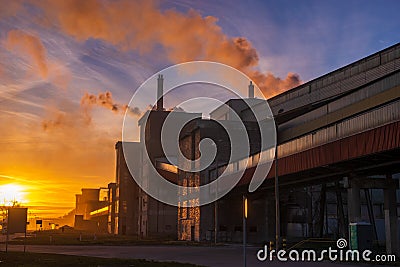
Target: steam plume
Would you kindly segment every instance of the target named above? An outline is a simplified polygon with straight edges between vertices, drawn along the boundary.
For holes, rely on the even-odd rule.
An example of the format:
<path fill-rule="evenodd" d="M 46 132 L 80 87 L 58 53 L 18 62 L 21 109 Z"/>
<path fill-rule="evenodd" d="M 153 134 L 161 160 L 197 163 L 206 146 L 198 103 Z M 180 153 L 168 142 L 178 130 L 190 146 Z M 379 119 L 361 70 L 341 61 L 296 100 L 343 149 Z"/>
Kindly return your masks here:
<path fill-rule="evenodd" d="M 86 93 L 84 95 L 81 99 L 81 105 L 86 113 L 94 106 L 99 106 L 110 110 L 117 114 L 123 114 L 127 111 L 128 111 L 128 115 L 139 117 L 144 113 L 137 107 L 132 107 L 132 108 L 125 104 L 121 104 L 117 103 L 113 100 L 112 93 L 108 91 L 107 91 L 103 93 L 100 93 L 97 95 Z"/>

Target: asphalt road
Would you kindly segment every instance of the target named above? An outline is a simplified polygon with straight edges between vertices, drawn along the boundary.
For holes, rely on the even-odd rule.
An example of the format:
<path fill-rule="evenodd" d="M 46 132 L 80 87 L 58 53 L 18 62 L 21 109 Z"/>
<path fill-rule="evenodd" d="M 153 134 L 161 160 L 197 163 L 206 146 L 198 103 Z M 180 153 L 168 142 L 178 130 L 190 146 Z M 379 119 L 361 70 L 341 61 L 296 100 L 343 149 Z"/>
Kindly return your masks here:
<path fill-rule="evenodd" d="M 243 255 L 241 246 L 202 247 L 186 246 L 58 246 L 36 245 L 28 245 L 26 251 L 41 253 L 51 253 L 73 255 L 90 256 L 110 258 L 126 258 L 143 259 L 161 261 L 173 261 L 187 263 L 191 263 L 211 267 L 238 267 L 243 266 Z M 262 262 L 258 261 L 256 254 L 259 248 L 253 247 L 247 248 L 247 267 L 270 266 L 298 266 L 298 264 L 309 267 L 339 267 L 344 265 L 338 263 L 324 262 L 279 262 L 275 260 L 272 262 L 268 261 Z M 23 250 L 23 246 L 17 245 L 11 245 L 8 250 L 19 251 Z M 345 264 L 346 267 L 358 266 L 355 264 Z M 3 246 L 0 250 L 4 250 Z M 368 266 L 364 264 L 360 266 Z"/>

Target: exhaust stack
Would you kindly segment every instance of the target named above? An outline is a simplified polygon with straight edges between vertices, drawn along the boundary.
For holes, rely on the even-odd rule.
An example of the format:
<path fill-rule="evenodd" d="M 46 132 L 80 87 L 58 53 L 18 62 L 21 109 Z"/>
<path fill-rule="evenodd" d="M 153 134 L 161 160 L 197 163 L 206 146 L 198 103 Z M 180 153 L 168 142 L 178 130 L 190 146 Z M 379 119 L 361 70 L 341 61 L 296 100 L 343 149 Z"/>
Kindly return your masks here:
<path fill-rule="evenodd" d="M 159 73 L 158 78 L 157 96 L 157 106 L 156 110 L 158 111 L 162 111 L 164 110 L 163 105 L 163 80 L 164 82 L 163 75 Z"/>
<path fill-rule="evenodd" d="M 250 98 L 254 98 L 254 86 L 251 80 L 250 83 L 248 87 L 248 97 Z"/>

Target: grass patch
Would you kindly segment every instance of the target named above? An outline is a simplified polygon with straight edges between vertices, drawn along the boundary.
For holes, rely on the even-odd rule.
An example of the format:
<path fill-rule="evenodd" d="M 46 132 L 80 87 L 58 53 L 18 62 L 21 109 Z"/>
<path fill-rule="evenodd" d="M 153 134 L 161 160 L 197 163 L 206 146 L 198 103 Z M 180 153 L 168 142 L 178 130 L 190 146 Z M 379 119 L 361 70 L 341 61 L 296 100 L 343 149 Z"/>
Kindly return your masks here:
<path fill-rule="evenodd" d="M 58 230 L 53 230 L 51 231 L 42 231 L 28 236 L 26 240 L 26 245 L 110 245 L 121 246 L 144 245 L 182 245 L 201 246 L 208 245 L 195 242 L 177 241 L 171 241 L 160 239 L 139 239 L 133 236 L 126 236 L 106 234 L 98 234 L 76 231 L 62 232 Z M 19 237 L 9 241 L 9 244 L 16 245 L 20 245 L 24 244 L 24 237 Z"/>
<path fill-rule="evenodd" d="M 60 267 L 69 266 L 86 266 L 107 267 L 111 266 L 130 267 L 195 267 L 198 265 L 187 264 L 172 262 L 158 262 L 142 260 L 126 259 L 103 258 L 80 256 L 75 256 L 55 254 L 35 253 L 25 252 L 27 253 L 19 252 L 0 252 L 0 266 L 17 266 L 26 267 L 47 266 L 51 267 L 56 266 Z"/>

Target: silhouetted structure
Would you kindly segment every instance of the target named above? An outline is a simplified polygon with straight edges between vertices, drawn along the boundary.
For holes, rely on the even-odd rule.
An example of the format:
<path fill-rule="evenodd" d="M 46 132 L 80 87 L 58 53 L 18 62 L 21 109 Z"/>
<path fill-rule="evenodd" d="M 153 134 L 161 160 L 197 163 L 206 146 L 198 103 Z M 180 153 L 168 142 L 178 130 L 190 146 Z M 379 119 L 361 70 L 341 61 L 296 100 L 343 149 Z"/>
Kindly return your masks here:
<path fill-rule="evenodd" d="M 189 172 L 178 169 L 178 183 L 182 186 L 196 187 L 207 184 L 218 178 L 223 173 L 224 169 L 219 167 L 225 166 L 231 157 L 231 142 L 226 130 L 217 120 L 224 120 L 227 128 L 230 133 L 236 132 L 239 125 L 243 124 L 249 138 L 249 151 L 250 155 L 254 154 L 260 151 L 260 133 L 259 128 L 252 113 L 247 114 L 241 113 L 252 105 L 264 102 L 265 100 L 250 98 L 245 100 L 239 99 L 232 99 L 212 112 L 211 113 L 211 119 L 196 119 L 185 125 L 180 135 L 179 144 L 182 153 L 186 158 L 194 161 L 200 157 L 199 145 L 201 140 L 208 138 L 214 141 L 218 152 L 214 160 L 209 167 L 199 172 Z M 214 240 L 214 234 L 215 230 L 226 233 L 230 227 L 232 232 L 241 225 L 241 217 L 237 217 L 238 221 L 233 220 L 235 217 L 230 215 L 233 211 L 227 207 L 241 205 L 240 201 L 234 205 L 235 200 L 227 202 L 225 200 L 199 207 L 184 207 L 187 203 L 180 203 L 178 215 L 178 238 L 181 240 L 190 240 L 197 241 Z M 238 114 L 240 121 L 235 120 L 232 112 Z M 249 94 L 254 96 L 254 91 L 249 90 Z M 215 220 L 219 222 L 216 230 Z M 241 159 L 233 157 L 233 161 Z M 178 165 L 182 164 L 178 157 Z M 254 90 L 251 83 L 250 88 Z"/>
<path fill-rule="evenodd" d="M 117 142 L 115 146 L 116 152 L 116 172 L 115 195 L 113 198 L 112 206 L 114 207 L 114 218 L 111 223 L 112 227 L 114 231 L 111 233 L 126 235 L 138 235 L 140 211 L 140 204 L 139 188 L 132 177 L 126 164 L 121 142 Z M 134 159 L 135 173 L 132 175 L 139 175 L 140 161 L 140 143 L 126 143 L 127 146 L 137 152 L 138 157 Z"/>
<path fill-rule="evenodd" d="M 264 243 L 275 239 L 275 235 L 284 236 L 293 241 L 311 237 L 352 238 L 348 230 L 349 223 L 367 222 L 372 225 L 372 238 L 377 242 L 386 244 L 387 253 L 397 253 L 399 244 L 398 190 L 400 143 L 400 43 L 287 91 L 268 100 L 276 122 L 278 143 L 277 152 L 279 161 L 274 163 L 264 182 L 258 190 L 249 194 L 247 189 L 256 165 L 260 163 L 260 149 L 257 131 L 253 129 L 254 115 L 242 99 L 232 99 L 211 113 L 211 118 L 235 124 L 234 116 L 225 106 L 230 106 L 244 123 L 250 137 L 250 155 L 246 160 L 249 164 L 240 159 L 227 163 L 227 149 L 229 142 L 223 129 L 213 120 L 196 119 L 186 125 L 180 135 L 180 148 L 187 159 L 199 158 L 199 141 L 208 137 L 215 141 L 219 152 L 213 163 L 206 170 L 191 173 L 182 171 L 166 159 L 160 143 L 160 133 L 162 124 L 169 113 L 162 106 L 162 99 L 157 101 L 157 109 L 147 112 L 149 119 L 145 126 L 143 118 L 139 122 L 141 129 L 141 144 L 145 145 L 149 153 L 149 163 L 142 159 L 143 151 L 138 144 L 138 168 L 133 172 L 143 178 L 148 172 L 151 164 L 170 181 L 183 185 L 198 186 L 216 179 L 225 169 L 232 174 L 240 170 L 245 172 L 242 178 L 234 189 L 215 204 L 196 208 L 175 208 L 158 202 L 147 195 L 131 182 L 129 191 L 138 195 L 138 199 L 130 202 L 124 197 L 117 197 L 121 209 L 121 201 L 127 201 L 127 211 L 137 215 L 128 223 L 137 225 L 137 234 L 141 236 L 170 235 L 182 240 L 211 241 L 216 234 L 219 242 L 241 242 L 243 230 L 248 231 L 248 242 Z M 274 185 L 275 169 L 279 176 L 281 233 L 275 233 L 275 210 Z M 242 229 L 242 194 L 248 194 L 249 211 L 247 223 L 249 229 Z M 121 173 L 127 173 L 121 157 L 117 167 L 117 195 L 122 186 Z M 249 104 L 257 109 L 263 100 L 254 98 L 254 90 L 249 85 Z M 117 162 L 122 152 L 117 147 Z M 272 151 L 266 151 L 270 158 L 274 158 Z M 115 221 L 122 215 L 116 212 Z M 182 112 L 182 116 L 192 116 L 191 114 Z M 158 82 L 162 85 L 162 75 Z"/>
<path fill-rule="evenodd" d="M 399 236 L 398 203 L 396 199 L 400 169 L 398 163 L 400 151 L 400 45 L 400 43 L 269 99 L 269 103 L 278 129 L 278 170 L 281 191 L 280 204 L 281 235 L 293 240 L 309 237 L 349 237 L 348 227 L 349 223 L 367 222 L 373 226 L 373 240 L 380 243 L 386 242 L 387 253 L 397 253 Z M 239 170 L 245 170 L 243 178 L 235 189 L 218 201 L 217 236 L 220 241 L 241 241 L 241 194 L 248 194 L 249 212 L 248 222 L 249 242 L 264 242 L 275 239 L 274 183 L 275 167 L 274 163 L 262 186 L 252 194 L 246 192 L 255 167 L 242 164 L 239 160 L 226 164 L 215 164 L 208 169 L 209 173 L 221 174 L 223 170 L 233 173 Z M 210 224 L 215 222 L 212 209 L 207 212 L 202 206 L 199 212 L 192 212 L 193 216 L 182 215 L 182 239 L 201 240 L 211 240 L 214 229 Z M 251 118 L 251 112 L 238 100 L 229 100 L 226 104 L 234 109 L 241 119 Z M 210 113 L 213 119 L 228 121 L 234 118 L 224 106 Z M 195 150 L 190 152 L 190 142 L 183 139 L 181 147 L 189 150 L 189 155 L 198 155 L 198 146 L 194 145 Z M 200 172 L 192 174 L 192 182 L 187 181 L 188 184 L 200 182 L 202 177 L 208 177 Z M 255 150 L 248 159 L 252 163 L 258 164 L 259 153 Z M 198 130 L 206 136 L 208 127 L 199 130 L 195 129 L 185 136 L 196 135 Z M 163 170 L 170 170 L 171 175 L 175 174 L 172 167 L 165 166 Z M 208 226 L 202 228 L 202 221 L 208 222 Z M 199 140 L 192 138 L 197 145 Z"/>
<path fill-rule="evenodd" d="M 134 235 L 144 238 L 155 237 L 173 239 L 177 239 L 177 208 L 160 202 L 147 195 L 137 184 L 131 175 L 145 179 L 151 172 L 150 165 L 156 166 L 157 162 L 167 162 L 164 152 L 161 146 L 161 131 L 163 123 L 171 111 L 165 111 L 163 105 L 163 76 L 159 74 L 157 91 L 158 97 L 156 108 L 145 113 L 138 123 L 140 127 L 140 142 L 127 142 L 123 145 L 121 141 L 116 143 L 116 182 L 115 205 L 115 218 L 110 222 L 114 227 L 113 233 L 120 234 Z M 123 148 L 124 146 L 134 152 L 135 158 L 133 158 L 131 164 L 133 173 L 130 173 L 124 157 Z M 176 112 L 176 116 L 188 117 L 190 118 L 199 114 L 193 114 L 181 112 Z M 177 175 L 172 177 L 171 182 L 177 183 Z M 147 153 L 149 161 L 142 154 Z M 147 152 L 143 150 L 145 145 Z"/>
<path fill-rule="evenodd" d="M 109 203 L 108 196 L 108 189 L 104 188 L 93 189 L 89 188 L 85 188 L 81 189 L 82 194 L 76 194 L 76 204 L 75 213 L 74 228 L 78 230 L 82 230 L 94 232 L 108 232 Z"/>

